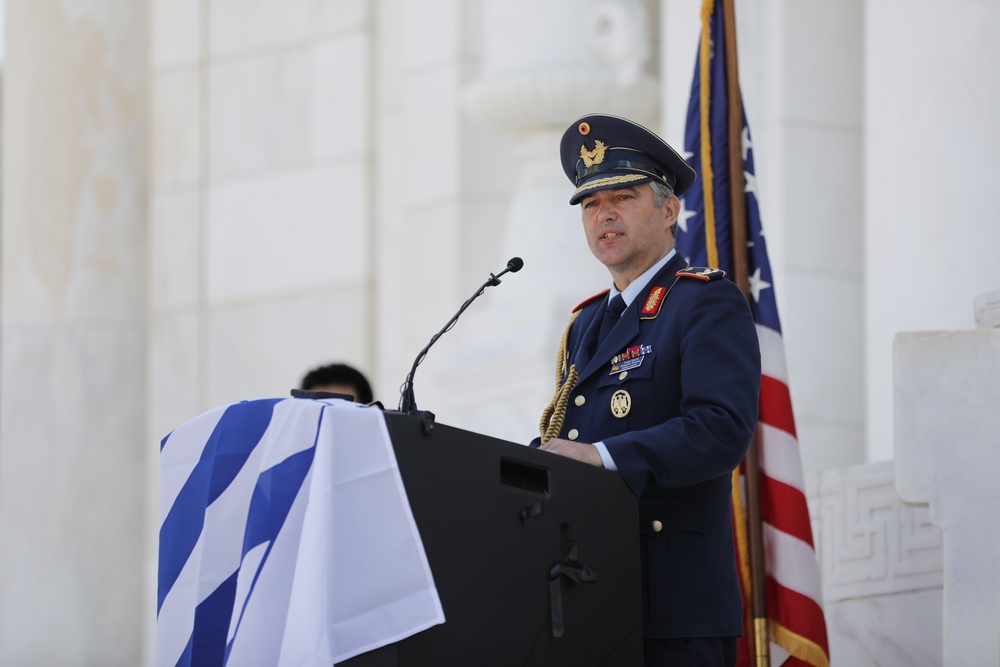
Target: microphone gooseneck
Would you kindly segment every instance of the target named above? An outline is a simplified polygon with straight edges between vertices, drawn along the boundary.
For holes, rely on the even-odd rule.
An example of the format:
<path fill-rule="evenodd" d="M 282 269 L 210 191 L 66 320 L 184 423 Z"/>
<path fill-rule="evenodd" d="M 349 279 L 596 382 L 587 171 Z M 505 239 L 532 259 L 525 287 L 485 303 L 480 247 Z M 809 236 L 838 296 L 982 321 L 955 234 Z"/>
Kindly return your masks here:
<path fill-rule="evenodd" d="M 525 262 L 519 257 L 513 257 L 508 262 L 505 269 L 495 275 L 491 273 L 489 279 L 481 285 L 475 293 L 468 299 L 464 303 L 440 331 L 435 334 L 417 356 L 401 388 L 401 396 L 399 406 L 399 411 L 408 414 L 416 411 L 413 380 L 418 365 L 422 362 L 430 348 L 442 335 L 453 327 L 462 313 L 470 306 L 473 301 L 484 293 L 487 287 L 496 286 L 501 283 L 500 277 L 508 273 L 515 273 L 522 269 Z"/>

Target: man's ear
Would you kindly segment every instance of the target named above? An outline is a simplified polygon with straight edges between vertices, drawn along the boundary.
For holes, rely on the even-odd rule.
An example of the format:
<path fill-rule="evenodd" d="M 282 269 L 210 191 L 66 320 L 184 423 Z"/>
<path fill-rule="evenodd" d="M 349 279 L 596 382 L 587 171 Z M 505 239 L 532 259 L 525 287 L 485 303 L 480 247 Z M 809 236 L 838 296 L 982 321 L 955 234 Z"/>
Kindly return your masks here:
<path fill-rule="evenodd" d="M 677 221 L 681 207 L 679 199 L 676 195 L 671 195 L 664 200 L 664 208 L 666 212 L 668 224 L 671 225 Z"/>

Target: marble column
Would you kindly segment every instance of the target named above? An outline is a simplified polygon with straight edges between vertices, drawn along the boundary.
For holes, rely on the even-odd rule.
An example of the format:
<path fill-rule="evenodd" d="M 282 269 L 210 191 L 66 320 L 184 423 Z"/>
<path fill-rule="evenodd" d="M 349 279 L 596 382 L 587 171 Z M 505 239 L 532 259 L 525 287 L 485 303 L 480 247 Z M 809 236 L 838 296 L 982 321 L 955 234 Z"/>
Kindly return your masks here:
<path fill-rule="evenodd" d="M 144 439 L 145 177 L 146 3 L 133 0 L 8 0 L 6 4 L 6 46 L 3 132 L 4 144 L 0 369 L 0 665 L 138 665 L 141 642 L 144 459 L 157 450 Z"/>
<path fill-rule="evenodd" d="M 895 462 L 899 497 L 908 502 L 929 504 L 931 521 L 942 528 L 944 546 L 943 665 L 1000 665 L 1000 577 L 1000 540 L 995 529 L 997 508 L 1000 504 L 1000 460 L 995 454 L 1000 435 L 1000 413 L 997 409 L 997 397 L 1000 393 L 1000 330 L 969 330 L 897 334 L 894 344 L 895 378 Z"/>

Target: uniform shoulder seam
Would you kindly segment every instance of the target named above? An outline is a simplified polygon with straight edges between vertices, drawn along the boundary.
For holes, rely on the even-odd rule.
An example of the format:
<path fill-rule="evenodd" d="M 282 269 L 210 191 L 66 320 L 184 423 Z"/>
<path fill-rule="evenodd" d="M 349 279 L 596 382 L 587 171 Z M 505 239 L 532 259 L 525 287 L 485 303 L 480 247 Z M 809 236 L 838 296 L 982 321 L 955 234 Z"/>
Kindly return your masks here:
<path fill-rule="evenodd" d="M 573 308 L 572 312 L 576 313 L 592 303 L 597 300 L 607 295 L 610 291 L 610 289 L 606 289 L 586 299 Z"/>

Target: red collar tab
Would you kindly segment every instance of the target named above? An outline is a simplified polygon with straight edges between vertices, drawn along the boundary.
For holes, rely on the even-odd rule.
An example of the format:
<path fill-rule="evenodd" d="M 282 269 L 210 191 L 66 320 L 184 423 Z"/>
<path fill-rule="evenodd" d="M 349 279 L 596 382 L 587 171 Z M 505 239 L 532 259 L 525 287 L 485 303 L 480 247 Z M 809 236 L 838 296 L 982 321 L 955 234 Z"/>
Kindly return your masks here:
<path fill-rule="evenodd" d="M 680 271 L 676 272 L 675 276 L 686 278 L 695 278 L 706 282 L 720 279 L 726 276 L 726 272 L 720 269 L 704 267 L 688 267 Z"/>
<path fill-rule="evenodd" d="M 606 296 L 611 290 L 607 289 L 586 299 L 579 304 L 574 308 L 572 312 L 576 313 L 593 302 Z"/>
<path fill-rule="evenodd" d="M 654 286 L 650 291 L 640 313 L 640 317 L 654 317 L 658 314 L 668 290 L 668 287 L 658 286 Z"/>

